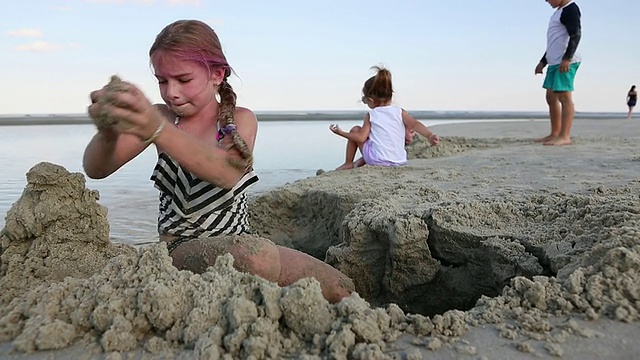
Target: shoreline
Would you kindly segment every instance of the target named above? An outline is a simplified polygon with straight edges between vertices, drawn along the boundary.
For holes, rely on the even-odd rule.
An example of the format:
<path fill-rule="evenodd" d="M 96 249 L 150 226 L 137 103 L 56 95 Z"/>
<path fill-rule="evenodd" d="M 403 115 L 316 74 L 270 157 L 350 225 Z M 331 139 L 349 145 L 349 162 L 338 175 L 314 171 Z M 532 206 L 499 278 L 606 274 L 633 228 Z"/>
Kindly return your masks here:
<path fill-rule="evenodd" d="M 527 120 L 548 119 L 548 114 L 544 112 L 484 111 L 410 111 L 411 115 L 420 120 Z M 268 122 L 287 121 L 316 121 L 361 120 L 367 111 L 340 111 L 260 112 L 256 111 L 258 121 Z M 81 114 L 10 114 L 4 115 L 0 114 L 0 126 L 57 125 L 68 125 L 89 124 L 93 123 L 87 115 Z M 626 119 L 626 113 L 580 112 L 576 112 L 575 120 L 595 120 Z"/>

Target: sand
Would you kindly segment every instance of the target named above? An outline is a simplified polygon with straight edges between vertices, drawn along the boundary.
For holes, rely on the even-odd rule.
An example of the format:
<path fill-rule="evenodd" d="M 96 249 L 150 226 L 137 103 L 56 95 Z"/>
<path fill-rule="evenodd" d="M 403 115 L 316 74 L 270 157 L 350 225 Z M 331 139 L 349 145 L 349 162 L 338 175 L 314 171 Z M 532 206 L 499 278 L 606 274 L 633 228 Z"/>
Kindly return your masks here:
<path fill-rule="evenodd" d="M 109 128 L 119 126 L 127 128 L 132 126 L 128 121 L 111 116 L 109 113 L 102 111 L 94 118 L 92 120 L 98 129 Z M 109 82 L 104 86 L 104 89 L 110 91 L 118 91 L 123 92 L 127 90 L 122 86 L 122 80 L 116 75 L 112 75 Z M 99 99 L 98 98 L 97 103 L 103 106 L 109 104 L 114 104 L 115 99 L 111 97 L 103 97 Z"/>
<path fill-rule="evenodd" d="M 307 278 L 285 288 L 233 269 L 231 256 L 220 257 L 216 265 L 200 276 L 174 268 L 163 244 L 136 248 L 109 243 L 105 208 L 100 206 L 97 192 L 85 189 L 83 177 L 51 164 L 39 163 L 27 174 L 28 186 L 9 213 L 1 236 L 0 357 L 9 358 L 135 358 L 271 359 L 280 358 L 313 359 L 438 359 L 588 358 L 628 359 L 640 352 L 640 313 L 640 175 L 639 125 L 631 120 L 585 120 L 574 123 L 574 146 L 545 147 L 530 140 L 547 132 L 547 122 L 484 123 L 432 127 L 444 140 L 435 148 L 418 139 L 408 150 L 412 158 L 408 166 L 394 169 L 368 167 L 342 172 L 331 171 L 275 189 L 254 199 L 249 209 L 256 235 L 302 250 L 326 261 L 353 278 L 358 293 L 333 306 L 324 300 L 316 281 Z"/>

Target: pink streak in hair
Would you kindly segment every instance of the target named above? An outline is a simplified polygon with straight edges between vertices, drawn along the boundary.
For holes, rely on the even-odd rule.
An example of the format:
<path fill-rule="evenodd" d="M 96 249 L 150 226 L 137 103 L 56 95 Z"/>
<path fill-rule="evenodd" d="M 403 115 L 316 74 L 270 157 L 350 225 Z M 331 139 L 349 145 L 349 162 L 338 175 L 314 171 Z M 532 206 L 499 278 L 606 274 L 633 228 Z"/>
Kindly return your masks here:
<path fill-rule="evenodd" d="M 210 56 L 205 56 L 201 54 L 192 53 L 190 54 L 185 54 L 184 59 L 189 60 L 200 62 L 208 64 L 209 66 L 222 67 L 229 67 L 228 62 L 223 58 L 214 57 Z"/>

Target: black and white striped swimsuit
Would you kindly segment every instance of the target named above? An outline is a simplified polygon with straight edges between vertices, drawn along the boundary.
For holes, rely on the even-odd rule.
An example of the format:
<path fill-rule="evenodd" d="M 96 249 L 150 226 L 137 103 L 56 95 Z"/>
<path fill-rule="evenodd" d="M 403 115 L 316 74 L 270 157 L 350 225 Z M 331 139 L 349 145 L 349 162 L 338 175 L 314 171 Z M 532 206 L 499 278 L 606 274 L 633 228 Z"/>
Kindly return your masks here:
<path fill-rule="evenodd" d="M 185 169 L 165 153 L 160 153 L 158 160 L 151 177 L 155 187 L 160 191 L 159 200 L 158 233 L 175 236 L 184 239 L 225 235 L 249 233 L 246 190 L 259 180 L 253 169 L 246 173 L 232 189 L 225 189 L 214 185 L 198 178 L 192 173 Z M 179 241 L 174 248 L 184 241 Z"/>

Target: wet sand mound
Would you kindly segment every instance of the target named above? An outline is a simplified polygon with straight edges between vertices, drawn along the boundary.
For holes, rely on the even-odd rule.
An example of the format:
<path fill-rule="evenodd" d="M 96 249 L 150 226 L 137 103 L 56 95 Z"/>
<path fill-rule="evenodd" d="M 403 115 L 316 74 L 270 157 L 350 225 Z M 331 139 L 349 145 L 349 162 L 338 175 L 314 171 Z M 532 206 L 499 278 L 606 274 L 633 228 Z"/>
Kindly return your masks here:
<path fill-rule="evenodd" d="M 104 266 L 108 259 L 128 249 L 123 246 L 109 243 L 109 225 L 106 217 L 107 209 L 97 203 L 98 193 L 85 188 L 85 179 L 82 174 L 72 174 L 62 167 L 47 163 L 40 163 L 32 168 L 26 175 L 28 183 L 22 195 L 8 212 L 6 218 L 6 224 L 0 235 L 0 286 L 3 290 L 0 294 L 0 305 L 7 305 L 12 299 L 41 284 L 64 280 L 68 276 L 76 278 L 86 278 Z"/>

